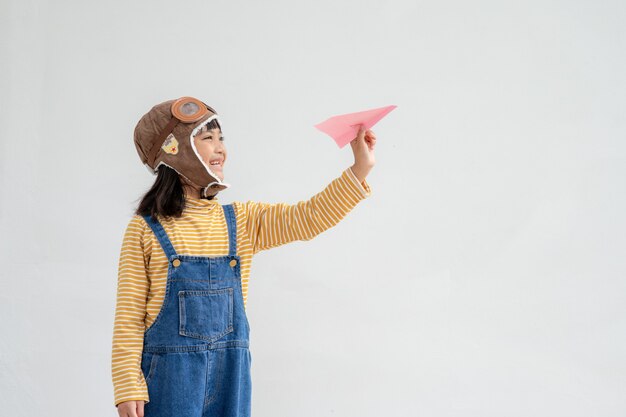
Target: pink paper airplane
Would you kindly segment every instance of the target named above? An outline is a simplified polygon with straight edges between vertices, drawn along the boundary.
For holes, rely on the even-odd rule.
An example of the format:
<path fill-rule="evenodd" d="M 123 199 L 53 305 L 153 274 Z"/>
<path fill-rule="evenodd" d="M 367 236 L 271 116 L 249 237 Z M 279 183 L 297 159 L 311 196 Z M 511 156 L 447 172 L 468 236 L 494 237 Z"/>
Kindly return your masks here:
<path fill-rule="evenodd" d="M 332 137 L 340 148 L 342 148 L 357 136 L 361 124 L 363 124 L 365 129 L 369 129 L 390 112 L 398 106 L 392 105 L 354 113 L 338 115 L 331 117 L 320 123 L 313 126 Z"/>

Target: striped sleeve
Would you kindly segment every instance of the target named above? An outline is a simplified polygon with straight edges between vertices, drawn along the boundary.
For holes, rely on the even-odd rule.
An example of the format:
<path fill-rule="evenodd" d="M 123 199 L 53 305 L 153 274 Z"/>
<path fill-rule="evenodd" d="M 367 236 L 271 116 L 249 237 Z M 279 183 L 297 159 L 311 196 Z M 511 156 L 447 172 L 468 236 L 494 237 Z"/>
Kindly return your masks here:
<path fill-rule="evenodd" d="M 364 180 L 360 183 L 351 168 L 347 168 L 320 192 L 316 194 L 308 200 L 291 205 L 284 203 L 268 203 L 249 201 L 243 204 L 246 215 L 246 228 L 254 253 L 265 250 L 298 240 L 304 241 L 309 240 L 335 225 L 343 218 L 362 200 L 370 196 L 371 192 L 369 184 Z"/>
<path fill-rule="evenodd" d="M 117 296 L 112 345 L 112 358 L 111 367 L 115 401 L 115 406 L 122 402 L 132 400 L 140 400 L 149 401 L 147 389 L 141 367 L 141 361 L 143 345 L 144 323 L 149 285 L 147 274 L 147 265 L 149 261 L 144 253 L 144 235 L 147 225 L 141 216 L 135 215 L 128 224 L 124 236 L 119 260 L 118 273 Z"/>

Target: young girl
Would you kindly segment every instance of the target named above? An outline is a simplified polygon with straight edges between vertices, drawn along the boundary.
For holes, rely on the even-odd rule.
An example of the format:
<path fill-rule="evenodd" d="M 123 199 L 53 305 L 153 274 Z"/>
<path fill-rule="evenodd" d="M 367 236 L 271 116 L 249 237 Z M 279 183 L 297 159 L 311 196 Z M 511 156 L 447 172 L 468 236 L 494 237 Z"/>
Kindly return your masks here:
<path fill-rule="evenodd" d="M 227 153 L 217 114 L 210 106 L 190 96 L 157 104 L 140 119 L 135 129 L 135 145 L 142 162 L 157 177 L 153 185 L 142 198 L 125 231 L 119 262 L 117 298 L 112 348 L 112 376 L 116 406 L 121 417 L 156 417 L 195 416 L 250 417 L 251 391 L 249 337 L 250 330 L 245 309 L 252 256 L 258 252 L 298 240 L 309 240 L 335 225 L 362 200 L 372 193 L 365 179 L 374 164 L 375 137 L 372 131 L 361 129 L 351 144 L 355 162 L 322 190 L 308 200 L 291 205 L 285 203 L 237 202 L 221 205 L 216 194 L 230 186 L 224 179 L 224 169 Z"/>

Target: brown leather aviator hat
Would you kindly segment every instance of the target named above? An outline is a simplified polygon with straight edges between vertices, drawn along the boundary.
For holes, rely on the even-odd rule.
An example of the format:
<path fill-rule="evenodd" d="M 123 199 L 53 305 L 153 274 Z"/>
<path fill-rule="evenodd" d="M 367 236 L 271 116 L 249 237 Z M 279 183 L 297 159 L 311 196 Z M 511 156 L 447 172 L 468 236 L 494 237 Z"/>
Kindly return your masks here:
<path fill-rule="evenodd" d="M 206 197 L 214 196 L 220 191 L 230 187 L 230 184 L 222 182 L 219 178 L 202 159 L 195 146 L 193 137 L 202 127 L 218 117 L 216 111 L 201 101 L 192 97 L 182 97 L 174 100 L 169 100 L 156 105 L 138 121 L 134 131 L 134 142 L 141 160 L 151 173 L 156 175 L 158 167 L 162 164 L 171 167 L 179 174 L 185 178 Z"/>

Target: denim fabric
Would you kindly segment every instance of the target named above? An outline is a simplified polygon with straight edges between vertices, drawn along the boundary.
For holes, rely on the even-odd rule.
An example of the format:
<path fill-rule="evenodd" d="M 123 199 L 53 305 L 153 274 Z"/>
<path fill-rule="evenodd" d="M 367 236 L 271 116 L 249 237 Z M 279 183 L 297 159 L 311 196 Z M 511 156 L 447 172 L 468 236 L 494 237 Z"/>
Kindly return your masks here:
<path fill-rule="evenodd" d="M 249 325 L 244 308 L 241 284 L 240 258 L 236 253 L 236 219 L 232 204 L 222 206 L 228 228 L 229 254 L 221 257 L 194 256 L 177 254 L 161 224 L 150 216 L 143 216 L 157 237 L 169 261 L 165 297 L 161 309 L 152 325 L 145 331 L 141 366 L 148 389 L 150 401 L 144 405 L 145 417 L 247 417 L 251 415 L 251 357 L 249 349 Z"/>

